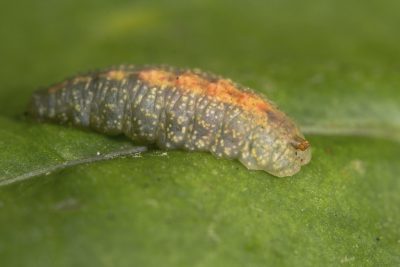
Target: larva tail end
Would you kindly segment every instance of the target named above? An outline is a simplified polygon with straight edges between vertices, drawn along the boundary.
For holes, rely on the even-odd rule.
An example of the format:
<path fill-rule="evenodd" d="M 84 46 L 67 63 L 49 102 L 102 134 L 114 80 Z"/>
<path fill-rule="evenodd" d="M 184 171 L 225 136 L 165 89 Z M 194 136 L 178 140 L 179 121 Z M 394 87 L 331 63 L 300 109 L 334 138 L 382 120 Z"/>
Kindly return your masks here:
<path fill-rule="evenodd" d="M 47 111 L 47 107 L 46 103 L 48 102 L 48 95 L 43 93 L 43 92 L 38 91 L 40 92 L 35 92 L 32 96 L 27 106 L 25 113 L 24 113 L 26 117 L 29 117 L 42 122 Z"/>

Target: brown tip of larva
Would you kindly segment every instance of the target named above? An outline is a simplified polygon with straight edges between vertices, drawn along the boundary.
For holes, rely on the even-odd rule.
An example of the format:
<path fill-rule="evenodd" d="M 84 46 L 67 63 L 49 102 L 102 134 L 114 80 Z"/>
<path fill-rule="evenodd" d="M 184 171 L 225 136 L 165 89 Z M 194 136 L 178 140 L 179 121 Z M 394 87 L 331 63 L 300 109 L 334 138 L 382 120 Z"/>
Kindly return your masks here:
<path fill-rule="evenodd" d="M 293 147 L 296 149 L 303 151 L 307 150 L 310 146 L 310 143 L 306 140 L 298 136 L 296 136 L 292 142 Z"/>

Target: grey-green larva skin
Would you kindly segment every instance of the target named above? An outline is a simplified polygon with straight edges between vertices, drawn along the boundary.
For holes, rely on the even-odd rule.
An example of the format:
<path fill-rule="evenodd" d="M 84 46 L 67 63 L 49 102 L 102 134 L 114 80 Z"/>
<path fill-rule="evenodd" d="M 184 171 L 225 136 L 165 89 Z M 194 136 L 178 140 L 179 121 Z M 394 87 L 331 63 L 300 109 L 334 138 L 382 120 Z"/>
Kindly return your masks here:
<path fill-rule="evenodd" d="M 270 112 L 265 114 L 266 123 L 257 123 L 260 119 L 250 112 L 245 110 L 234 104 L 221 102 L 209 95 L 200 95 L 190 90 L 168 86 L 153 86 L 140 79 L 137 73 L 145 69 L 154 68 L 165 69 L 178 75 L 186 71 L 167 67 L 151 67 L 117 66 L 109 69 L 74 77 L 56 86 L 56 90 L 46 89 L 34 93 L 29 108 L 29 113 L 36 119 L 74 125 L 75 126 L 93 129 L 103 133 L 112 135 L 123 134 L 132 139 L 156 144 L 162 149 L 182 149 L 192 151 L 209 151 L 219 157 L 226 157 L 232 159 L 238 159 L 249 169 L 266 171 L 276 176 L 290 176 L 298 172 L 301 166 L 309 162 L 311 157 L 310 148 L 303 151 L 293 147 L 293 138 L 297 136 L 303 138 L 301 133 L 291 120 L 279 111 Z M 121 79 L 111 79 L 103 74 L 110 70 L 127 71 L 131 74 Z M 220 77 L 196 71 L 192 72 L 210 81 L 220 79 Z"/>

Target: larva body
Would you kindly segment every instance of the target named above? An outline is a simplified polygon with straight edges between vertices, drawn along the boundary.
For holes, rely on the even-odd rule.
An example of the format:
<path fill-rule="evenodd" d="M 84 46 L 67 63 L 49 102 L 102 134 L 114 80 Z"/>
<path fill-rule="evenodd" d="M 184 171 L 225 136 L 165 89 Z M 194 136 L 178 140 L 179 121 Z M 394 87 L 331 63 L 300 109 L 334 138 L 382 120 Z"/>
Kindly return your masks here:
<path fill-rule="evenodd" d="M 298 172 L 301 166 L 309 162 L 311 158 L 309 144 L 292 121 L 274 105 L 266 99 L 250 90 L 221 77 L 195 70 L 178 69 L 164 66 L 148 66 L 140 67 L 128 65 L 115 67 L 74 77 L 44 90 L 34 93 L 28 111 L 35 119 L 71 124 L 76 126 L 90 128 L 110 135 L 123 134 L 132 139 L 156 144 L 163 149 L 183 149 L 191 151 L 209 151 L 219 157 L 238 159 L 249 169 L 266 171 L 276 176 L 290 176 Z"/>

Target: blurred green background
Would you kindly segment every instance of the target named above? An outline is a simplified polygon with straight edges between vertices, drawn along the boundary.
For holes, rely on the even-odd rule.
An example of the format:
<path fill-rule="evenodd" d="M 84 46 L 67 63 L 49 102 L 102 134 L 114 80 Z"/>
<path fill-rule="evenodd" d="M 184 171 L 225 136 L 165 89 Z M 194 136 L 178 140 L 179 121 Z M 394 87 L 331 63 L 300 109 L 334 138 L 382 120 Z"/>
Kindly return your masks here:
<path fill-rule="evenodd" d="M 400 266 L 400 26 L 400 1 L 316 1 L 226 1 L 76 1 L 22 0 L 17 2 L 2 1 L 0 7 L 0 183 L 26 177 L 81 160 L 121 153 L 135 145 L 123 137 L 114 138 L 61 126 L 34 123 L 22 116 L 31 93 L 38 88 L 61 80 L 75 73 L 121 63 L 148 64 L 164 63 L 181 67 L 197 67 L 223 75 L 263 93 L 275 102 L 303 128 L 313 147 L 313 161 L 293 178 L 277 179 L 263 172 L 251 172 L 235 161 L 217 159 L 206 153 L 198 153 L 150 151 L 141 155 L 82 165 L 0 187 L 0 266 L 358 266 Z"/>

